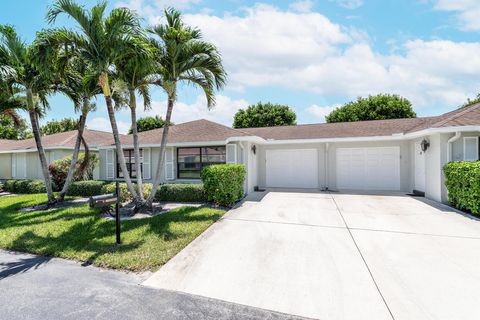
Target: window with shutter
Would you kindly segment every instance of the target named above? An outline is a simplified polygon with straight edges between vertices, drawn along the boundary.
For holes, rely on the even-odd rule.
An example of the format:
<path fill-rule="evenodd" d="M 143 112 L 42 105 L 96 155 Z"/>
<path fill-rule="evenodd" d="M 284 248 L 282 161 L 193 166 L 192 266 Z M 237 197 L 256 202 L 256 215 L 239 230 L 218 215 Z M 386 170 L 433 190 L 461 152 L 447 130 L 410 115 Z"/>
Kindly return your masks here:
<path fill-rule="evenodd" d="M 151 179 L 151 149 L 149 148 L 145 148 L 147 149 L 143 149 L 143 162 L 142 166 L 143 172 L 142 170 L 143 178 L 148 180 Z"/>
<path fill-rule="evenodd" d="M 164 151 L 166 152 L 165 157 L 165 179 L 168 180 L 173 180 L 175 179 L 174 168 L 174 148 L 170 147 L 169 147 Z"/>
<path fill-rule="evenodd" d="M 479 137 L 464 137 L 464 161 L 475 161 L 479 160 Z"/>
<path fill-rule="evenodd" d="M 107 179 L 114 179 L 115 174 L 114 161 L 114 150 L 106 150 L 106 175 Z"/>
<path fill-rule="evenodd" d="M 16 162 L 16 154 L 12 154 L 12 164 L 11 162 L 12 167 L 11 169 L 13 171 L 11 172 L 12 178 L 16 178 L 17 177 Z"/>
<path fill-rule="evenodd" d="M 236 164 L 237 162 L 237 146 L 234 144 L 227 144 L 226 149 L 226 163 L 229 164 Z"/>

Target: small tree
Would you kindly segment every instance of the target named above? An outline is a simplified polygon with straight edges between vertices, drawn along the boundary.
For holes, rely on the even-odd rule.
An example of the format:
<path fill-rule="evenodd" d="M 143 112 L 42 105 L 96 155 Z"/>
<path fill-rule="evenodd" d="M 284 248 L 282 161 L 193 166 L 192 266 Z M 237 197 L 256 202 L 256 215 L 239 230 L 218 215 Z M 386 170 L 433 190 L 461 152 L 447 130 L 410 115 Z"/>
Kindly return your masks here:
<path fill-rule="evenodd" d="M 165 122 L 162 117 L 161 117 L 157 115 L 154 117 L 147 117 L 141 118 L 137 120 L 137 126 L 138 132 L 142 132 L 156 129 L 160 128 L 164 128 Z M 132 132 L 132 128 L 129 129 L 129 134 L 133 133 Z M 170 123 L 171 126 L 174 123 Z"/>
<path fill-rule="evenodd" d="M 412 118 L 416 118 L 416 113 L 413 111 L 411 102 L 405 98 L 398 95 L 382 94 L 372 96 L 371 95 L 366 98 L 359 97 L 356 101 L 349 102 L 333 111 L 325 117 L 327 123 L 340 122 L 349 122 L 371 120 L 384 120 L 389 119 Z"/>
<path fill-rule="evenodd" d="M 43 126 L 42 127 L 42 133 L 45 135 L 49 135 L 64 132 L 76 130 L 78 129 L 79 120 L 78 120 L 71 118 L 65 118 L 61 120 L 55 120 L 49 121 Z"/>
<path fill-rule="evenodd" d="M 292 125 L 296 125 L 296 114 L 289 106 L 269 103 L 262 103 L 260 102 L 255 105 L 248 106 L 247 110 L 241 109 L 235 114 L 234 119 L 233 128 L 266 127 Z"/>
<path fill-rule="evenodd" d="M 30 137 L 31 133 L 26 122 L 23 118 L 19 117 L 15 120 L 6 115 L 0 114 L 0 139 L 22 140 Z"/>

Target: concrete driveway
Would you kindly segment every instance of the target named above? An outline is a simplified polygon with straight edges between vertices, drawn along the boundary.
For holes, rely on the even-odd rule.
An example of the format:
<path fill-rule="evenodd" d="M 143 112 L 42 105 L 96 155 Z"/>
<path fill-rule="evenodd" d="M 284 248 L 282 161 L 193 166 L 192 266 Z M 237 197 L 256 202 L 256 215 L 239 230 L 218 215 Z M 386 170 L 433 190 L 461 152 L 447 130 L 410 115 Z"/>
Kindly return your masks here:
<path fill-rule="evenodd" d="M 478 300 L 480 284 L 480 221 L 460 214 L 444 206 L 419 198 L 414 198 L 400 194 L 373 195 L 299 192 L 268 192 L 264 194 L 255 193 L 237 209 L 232 210 L 145 282 L 147 286 L 184 292 L 306 317 L 322 319 L 480 319 Z"/>

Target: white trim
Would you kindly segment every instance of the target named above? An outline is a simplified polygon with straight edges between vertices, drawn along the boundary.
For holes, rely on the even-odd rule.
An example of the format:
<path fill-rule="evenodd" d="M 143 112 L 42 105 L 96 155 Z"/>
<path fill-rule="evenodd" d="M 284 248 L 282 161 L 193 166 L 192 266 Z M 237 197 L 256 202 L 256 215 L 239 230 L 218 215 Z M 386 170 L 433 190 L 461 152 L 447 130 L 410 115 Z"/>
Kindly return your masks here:
<path fill-rule="evenodd" d="M 28 153 L 37 152 L 39 151 L 35 148 L 31 149 L 20 149 L 4 150 L 0 151 L 0 154 L 13 153 Z M 73 152 L 74 148 L 72 147 L 48 147 L 44 148 L 45 151 L 52 150 L 72 150 Z M 90 151 L 94 151 L 98 152 L 100 148 L 90 148 Z M 101 148 L 104 149 L 106 148 Z"/>
<path fill-rule="evenodd" d="M 204 141 L 200 142 L 193 142 L 171 143 L 167 143 L 166 147 L 193 147 L 214 146 L 221 146 L 226 145 L 226 141 Z M 140 148 L 160 148 L 160 144 L 140 144 Z M 115 149 L 115 146 L 112 146 L 108 145 L 110 146 L 104 146 L 98 148 L 100 149 Z M 127 149 L 132 149 L 134 145 L 128 144 L 130 145 L 122 145 L 122 148 Z"/>
<path fill-rule="evenodd" d="M 477 136 L 471 136 L 469 137 L 464 137 L 463 140 L 463 155 L 464 161 L 475 161 L 479 160 L 479 137 Z M 467 140 L 474 140 L 475 142 L 475 151 L 476 157 L 471 159 L 467 159 L 466 156 Z"/>

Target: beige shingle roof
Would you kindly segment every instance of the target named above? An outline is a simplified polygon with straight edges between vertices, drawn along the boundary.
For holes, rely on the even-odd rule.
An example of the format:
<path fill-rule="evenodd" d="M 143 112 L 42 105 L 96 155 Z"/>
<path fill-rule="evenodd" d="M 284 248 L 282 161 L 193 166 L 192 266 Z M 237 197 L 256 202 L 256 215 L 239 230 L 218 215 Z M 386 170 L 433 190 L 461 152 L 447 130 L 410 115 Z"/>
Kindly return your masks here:
<path fill-rule="evenodd" d="M 42 141 L 44 148 L 49 148 L 56 147 L 73 148 L 75 144 L 77 134 L 76 130 L 44 136 L 42 137 Z M 91 147 L 96 147 L 100 145 L 113 143 L 113 138 L 112 133 L 101 131 L 85 129 L 84 133 L 84 137 L 87 143 Z M 36 145 L 34 139 L 19 140 L 0 140 L 0 151 L 21 150 L 36 149 Z"/>

